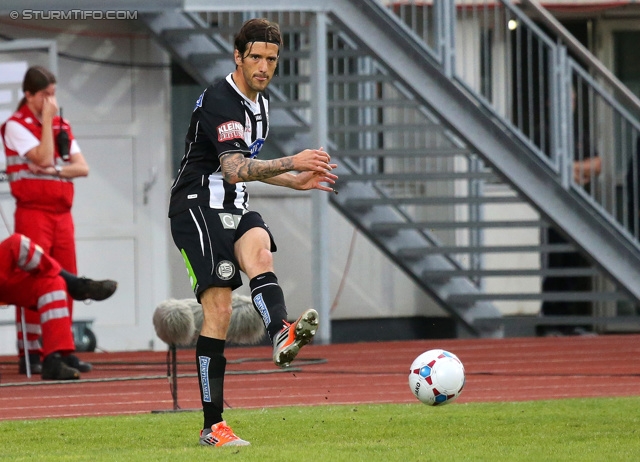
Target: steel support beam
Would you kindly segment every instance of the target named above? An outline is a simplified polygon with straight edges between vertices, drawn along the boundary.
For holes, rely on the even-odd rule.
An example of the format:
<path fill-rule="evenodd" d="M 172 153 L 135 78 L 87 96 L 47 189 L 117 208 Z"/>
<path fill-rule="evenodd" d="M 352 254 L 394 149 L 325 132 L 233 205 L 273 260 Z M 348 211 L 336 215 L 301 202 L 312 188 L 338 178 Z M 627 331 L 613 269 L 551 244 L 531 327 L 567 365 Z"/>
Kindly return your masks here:
<path fill-rule="evenodd" d="M 312 277 L 313 285 L 312 290 L 314 306 L 319 313 L 320 319 L 319 331 L 315 338 L 318 343 L 331 343 L 331 327 L 329 265 L 327 257 L 329 253 L 329 226 L 328 222 L 329 212 L 328 194 L 324 191 L 314 190 L 312 194 Z M 327 90 L 327 17 L 325 13 L 316 13 L 313 18 L 311 26 L 311 37 L 314 37 L 311 52 L 311 86 L 314 96 L 311 101 L 312 113 L 312 139 L 315 144 L 312 148 L 327 148 L 328 143 Z"/>

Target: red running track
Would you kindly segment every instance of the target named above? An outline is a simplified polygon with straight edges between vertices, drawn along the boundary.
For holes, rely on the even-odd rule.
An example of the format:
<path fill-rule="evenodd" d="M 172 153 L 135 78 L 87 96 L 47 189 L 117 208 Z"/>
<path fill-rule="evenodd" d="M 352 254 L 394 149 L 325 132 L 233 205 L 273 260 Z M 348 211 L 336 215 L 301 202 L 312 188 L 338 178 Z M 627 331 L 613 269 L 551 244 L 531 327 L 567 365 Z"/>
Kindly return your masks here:
<path fill-rule="evenodd" d="M 640 396 L 640 335 L 609 335 L 594 337 L 526 338 L 460 340 L 456 339 L 322 345 L 310 345 L 304 348 L 289 370 L 281 371 L 272 364 L 270 347 L 227 348 L 226 404 L 230 408 L 254 408 L 301 405 L 377 403 L 417 403 L 410 391 L 407 380 L 409 367 L 414 358 L 427 349 L 442 348 L 457 354 L 465 366 L 467 376 L 466 387 L 457 402 L 510 401 L 609 396 Z M 16 357 L 0 357 L 0 420 L 38 419 L 42 418 L 132 414 L 173 410 L 174 404 L 167 377 L 166 352 L 127 352 L 123 353 L 80 353 L 81 358 L 94 364 L 94 371 L 82 375 L 82 380 L 62 383 L 43 381 L 37 376 L 30 379 L 17 374 Z M 178 405 L 182 409 L 200 409 L 200 403 L 193 350 L 178 350 Z"/>

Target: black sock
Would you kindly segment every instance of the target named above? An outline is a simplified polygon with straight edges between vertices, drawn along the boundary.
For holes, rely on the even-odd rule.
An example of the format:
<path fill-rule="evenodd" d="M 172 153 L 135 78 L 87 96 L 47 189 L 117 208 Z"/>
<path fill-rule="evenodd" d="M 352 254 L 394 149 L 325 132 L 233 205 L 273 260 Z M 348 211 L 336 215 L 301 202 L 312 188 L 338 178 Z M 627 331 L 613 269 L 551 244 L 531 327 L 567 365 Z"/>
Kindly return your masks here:
<path fill-rule="evenodd" d="M 270 271 L 259 275 L 250 280 L 251 296 L 254 307 L 258 312 L 262 318 L 268 333 L 271 340 L 275 337 L 282 328 L 287 318 L 287 314 L 283 291 L 279 285 L 276 275 Z"/>
<path fill-rule="evenodd" d="M 213 425 L 222 421 L 223 403 L 223 390 L 226 361 L 224 354 L 225 340 L 210 338 L 199 335 L 196 345 L 196 361 L 198 369 L 200 393 L 204 417 L 204 429 L 209 428 Z"/>

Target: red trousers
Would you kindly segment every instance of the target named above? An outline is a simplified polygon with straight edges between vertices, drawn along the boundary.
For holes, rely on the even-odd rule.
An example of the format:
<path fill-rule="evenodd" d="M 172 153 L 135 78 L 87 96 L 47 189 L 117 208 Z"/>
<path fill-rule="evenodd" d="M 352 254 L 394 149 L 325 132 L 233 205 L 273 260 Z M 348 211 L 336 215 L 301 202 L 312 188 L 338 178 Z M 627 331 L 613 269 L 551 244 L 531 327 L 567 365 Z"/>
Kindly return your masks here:
<path fill-rule="evenodd" d="M 57 213 L 21 207 L 17 207 L 15 214 L 15 232 L 26 236 L 42 247 L 43 251 L 55 259 L 64 269 L 73 274 L 77 274 L 74 224 L 71 212 Z M 26 336 L 30 352 L 43 354 L 39 344 L 39 339 L 42 334 L 39 312 L 31 310 L 25 310 Z M 23 355 L 22 343 L 24 339 L 20 327 L 17 331 L 17 337 L 20 355 Z M 73 301 L 72 297 L 67 297 L 67 305 L 69 312 L 69 317 L 72 318 L 73 306 Z M 17 325 L 21 325 L 21 312 L 19 304 L 16 310 L 16 319 Z"/>
<path fill-rule="evenodd" d="M 41 355 L 46 356 L 54 352 L 68 353 L 74 351 L 75 347 L 71 327 L 71 319 L 67 301 L 66 283 L 59 273 L 61 268 L 58 262 L 44 253 L 42 248 L 22 234 L 14 234 L 0 243 L 0 300 L 6 303 L 25 307 L 25 313 L 34 314 L 37 319 L 42 341 Z"/>

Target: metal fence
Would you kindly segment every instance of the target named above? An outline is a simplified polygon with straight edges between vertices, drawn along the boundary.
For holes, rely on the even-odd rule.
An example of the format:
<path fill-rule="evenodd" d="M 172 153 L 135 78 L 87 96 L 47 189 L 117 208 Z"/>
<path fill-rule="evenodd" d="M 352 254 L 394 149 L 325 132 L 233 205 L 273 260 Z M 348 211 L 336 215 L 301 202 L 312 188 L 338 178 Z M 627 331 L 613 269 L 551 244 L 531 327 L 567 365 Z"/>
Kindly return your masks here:
<path fill-rule="evenodd" d="M 539 155 L 562 180 L 564 185 L 583 197 L 599 210 L 612 222 L 625 229 L 638 241 L 639 233 L 640 189 L 640 125 L 638 118 L 640 107 L 626 89 L 620 90 L 619 82 L 597 61 L 583 59 L 588 53 L 576 46 L 574 39 L 563 34 L 561 27 L 539 14 L 536 22 L 509 1 L 463 1 L 428 2 L 418 1 L 387 2 L 388 6 L 432 52 L 445 70 L 449 66 L 454 79 L 470 91 Z"/>

